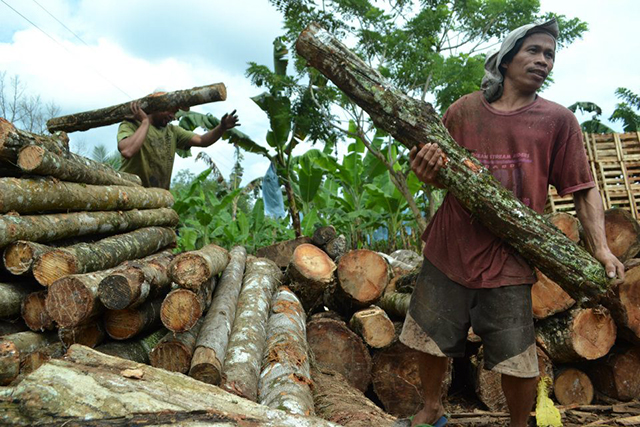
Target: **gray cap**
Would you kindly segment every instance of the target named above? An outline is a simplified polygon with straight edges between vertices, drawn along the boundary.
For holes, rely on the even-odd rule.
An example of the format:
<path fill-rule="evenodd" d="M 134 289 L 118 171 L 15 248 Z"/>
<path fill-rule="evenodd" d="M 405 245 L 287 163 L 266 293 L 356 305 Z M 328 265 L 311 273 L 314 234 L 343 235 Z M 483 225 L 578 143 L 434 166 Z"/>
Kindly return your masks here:
<path fill-rule="evenodd" d="M 481 87 L 488 102 L 492 102 L 498 99 L 502 96 L 503 88 L 503 76 L 500 71 L 499 66 L 506 54 L 511 51 L 519 40 L 532 33 L 539 32 L 546 32 L 556 40 L 559 34 L 559 29 L 555 18 L 552 19 L 541 24 L 528 24 L 520 27 L 510 32 L 501 44 L 500 50 L 488 56 L 485 61 L 485 74 L 482 80 Z"/>

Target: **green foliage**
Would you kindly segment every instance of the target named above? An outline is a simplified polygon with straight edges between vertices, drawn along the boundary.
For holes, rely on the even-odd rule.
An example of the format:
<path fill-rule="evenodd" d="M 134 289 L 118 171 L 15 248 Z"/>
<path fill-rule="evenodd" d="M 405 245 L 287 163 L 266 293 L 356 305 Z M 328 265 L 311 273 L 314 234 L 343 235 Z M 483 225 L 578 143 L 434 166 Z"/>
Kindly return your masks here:
<path fill-rule="evenodd" d="M 118 170 L 122 163 L 122 158 L 120 154 L 116 151 L 109 153 L 107 148 L 104 144 L 100 144 L 95 146 L 92 153 L 92 159 L 98 162 L 106 164 L 112 167 L 113 169 Z"/>
<path fill-rule="evenodd" d="M 614 132 L 612 129 L 600 121 L 600 117 L 602 114 L 602 110 L 597 104 L 590 102 L 576 102 L 567 108 L 573 112 L 580 111 L 583 113 L 593 113 L 592 118 L 581 123 L 581 128 L 584 133 L 610 133 Z"/>
<path fill-rule="evenodd" d="M 609 119 L 613 121 L 621 121 L 623 124 L 623 128 L 624 132 L 637 132 L 640 126 L 640 116 L 638 113 L 640 110 L 640 96 L 625 88 L 620 87 L 616 91 L 616 96 L 624 101 L 617 104 L 616 108 Z"/>

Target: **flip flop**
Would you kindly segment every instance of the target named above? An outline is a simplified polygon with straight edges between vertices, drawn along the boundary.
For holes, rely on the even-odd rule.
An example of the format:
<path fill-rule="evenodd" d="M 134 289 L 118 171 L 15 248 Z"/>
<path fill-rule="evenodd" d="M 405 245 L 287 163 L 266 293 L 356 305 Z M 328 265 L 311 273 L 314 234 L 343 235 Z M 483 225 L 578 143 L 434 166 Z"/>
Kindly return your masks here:
<path fill-rule="evenodd" d="M 438 419 L 434 424 L 429 424 L 423 423 L 413 427 L 444 427 L 447 423 L 448 419 L 444 415 Z M 410 427 L 414 416 L 399 420 L 394 423 L 393 427 Z"/>

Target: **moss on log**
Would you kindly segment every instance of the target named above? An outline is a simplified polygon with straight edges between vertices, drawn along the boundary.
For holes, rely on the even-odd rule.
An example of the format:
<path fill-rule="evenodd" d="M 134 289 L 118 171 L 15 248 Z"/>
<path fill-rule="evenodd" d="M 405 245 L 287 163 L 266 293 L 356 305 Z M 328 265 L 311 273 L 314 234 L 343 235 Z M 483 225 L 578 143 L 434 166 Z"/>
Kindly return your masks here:
<path fill-rule="evenodd" d="M 198 250 L 181 253 L 174 258 L 169 268 L 169 272 L 171 279 L 181 287 L 197 291 L 199 287 L 208 282 L 212 276 L 217 275 L 225 269 L 229 261 L 229 254 L 227 250 L 214 244 L 209 244 Z"/>
<path fill-rule="evenodd" d="M 144 111 L 148 114 L 182 108 L 214 102 L 226 100 L 226 87 L 222 82 L 209 85 L 159 94 L 153 94 L 136 100 Z M 48 132 L 63 131 L 68 132 L 81 131 L 117 123 L 133 117 L 129 102 L 109 107 L 53 118 L 47 121 Z"/>
<path fill-rule="evenodd" d="M 163 328 L 138 338 L 125 341 L 114 341 L 103 344 L 96 347 L 96 351 L 140 363 L 149 364 L 149 354 L 153 349 L 167 333 L 166 329 Z"/>
<path fill-rule="evenodd" d="M 311 65 L 331 80 L 357 104 L 370 115 L 376 126 L 386 131 L 409 149 L 430 141 L 437 143 L 443 151 L 445 165 L 438 173 L 438 180 L 479 220 L 496 235 L 508 243 L 545 274 L 557 283 L 578 302 L 600 297 L 609 289 L 609 283 L 603 266 L 588 253 L 566 237 L 554 226 L 514 197 L 513 193 L 502 186 L 482 164 L 468 151 L 458 145 L 451 137 L 442 123 L 440 117 L 430 104 L 411 98 L 392 87 L 382 76 L 349 50 L 328 32 L 316 24 L 311 24 L 299 37 L 296 45 L 297 51 Z"/>
<path fill-rule="evenodd" d="M 176 226 L 179 220 L 177 213 L 173 209 L 165 208 L 156 209 L 104 212 L 83 212 L 64 214 L 36 215 L 23 216 L 15 215 L 0 215 L 0 248 L 19 240 L 26 240 L 34 242 L 49 242 L 70 237 L 83 236 L 97 234 L 109 234 L 153 226 Z"/>

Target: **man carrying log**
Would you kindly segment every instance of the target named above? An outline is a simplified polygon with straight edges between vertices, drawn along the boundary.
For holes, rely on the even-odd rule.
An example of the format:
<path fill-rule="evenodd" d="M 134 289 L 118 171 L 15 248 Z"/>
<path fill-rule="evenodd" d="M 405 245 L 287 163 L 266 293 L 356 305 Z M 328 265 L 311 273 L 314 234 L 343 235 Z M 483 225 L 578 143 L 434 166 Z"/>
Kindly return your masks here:
<path fill-rule="evenodd" d="M 422 352 L 420 369 L 425 405 L 412 419 L 412 425 L 442 425 L 446 422 L 441 398 L 448 357 L 463 357 L 469 326 L 482 338 L 484 349 L 484 367 L 502 374 L 502 386 L 510 412 L 512 427 L 526 426 L 535 397 L 538 373 L 530 287 L 535 281 L 535 275 L 525 259 L 471 216 L 452 194 L 448 194 L 422 237 L 425 244 L 423 267 L 416 285 L 400 339 L 405 344 Z M 558 25 L 553 19 L 540 25 L 528 24 L 513 31 L 504 39 L 499 52 L 487 57 L 481 91 L 464 96 L 453 104 L 444 115 L 443 123 L 455 140 L 474 154 L 506 188 L 510 190 L 525 204 L 539 213 L 544 209 L 549 183 L 556 187 L 560 195 L 573 194 L 578 216 L 584 228 L 588 247 L 605 268 L 609 278 L 624 279 L 624 267 L 608 249 L 604 228 L 604 215 L 600 196 L 590 171 L 578 122 L 568 109 L 539 97 L 537 93 L 554 65 Z M 437 144 L 427 144 L 419 149 L 413 148 L 410 153 L 412 169 L 421 181 L 438 187 L 437 172 L 443 165 L 443 154 Z"/>
<path fill-rule="evenodd" d="M 192 147 L 208 147 L 220 139 L 226 131 L 240 125 L 235 110 L 221 118 L 219 125 L 207 133 L 199 135 L 169 123 L 174 120 L 177 109 L 146 114 L 135 100 L 131 105 L 131 110 L 134 116 L 134 120 L 126 120 L 120 124 L 117 135 L 118 149 L 124 159 L 120 170 L 137 175 L 141 178 L 143 186 L 169 189 L 176 149 L 188 149 Z M 165 92 L 155 91 L 153 95 L 160 95 Z"/>

